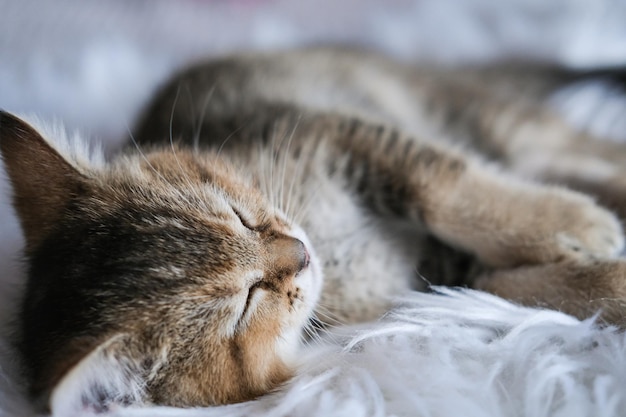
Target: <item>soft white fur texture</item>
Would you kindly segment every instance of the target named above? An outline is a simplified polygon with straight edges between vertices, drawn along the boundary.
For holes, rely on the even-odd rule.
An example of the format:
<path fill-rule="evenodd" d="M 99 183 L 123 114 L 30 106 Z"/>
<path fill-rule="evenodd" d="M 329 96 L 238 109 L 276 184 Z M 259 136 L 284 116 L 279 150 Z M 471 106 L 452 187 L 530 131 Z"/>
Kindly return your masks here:
<path fill-rule="evenodd" d="M 507 57 L 533 59 L 577 67 L 607 66 L 626 63 L 626 2 L 622 0 L 298 0 L 209 2 L 154 0 L 58 0 L 54 2 L 0 0 L 0 108 L 18 113 L 38 113 L 46 119 L 59 118 L 72 129 L 79 127 L 107 140 L 105 147 L 118 142 L 150 93 L 172 70 L 198 57 L 235 50 L 334 41 L 347 41 L 376 46 L 406 58 L 462 63 Z M 163 408 L 111 410 L 115 416 L 202 416 L 400 416 L 455 417 L 459 416 L 590 417 L 626 416 L 626 337 L 621 333 L 595 327 L 591 321 L 581 322 L 558 313 L 522 308 L 481 293 L 440 290 L 440 294 L 409 294 L 402 306 L 380 322 L 356 328 L 335 329 L 323 344 L 312 346 L 302 357 L 299 375 L 280 392 L 246 404 L 209 409 L 181 410 Z M 23 283 L 19 251 L 23 241 L 9 201 L 9 186 L 0 174 L 0 417 L 31 417 L 31 408 L 20 391 L 15 358 L 9 347 L 6 323 L 12 321 Z M 576 123 L 613 139 L 626 139 L 626 99 L 614 93 L 614 86 L 601 80 L 571 87 L 553 97 L 553 103 Z"/>

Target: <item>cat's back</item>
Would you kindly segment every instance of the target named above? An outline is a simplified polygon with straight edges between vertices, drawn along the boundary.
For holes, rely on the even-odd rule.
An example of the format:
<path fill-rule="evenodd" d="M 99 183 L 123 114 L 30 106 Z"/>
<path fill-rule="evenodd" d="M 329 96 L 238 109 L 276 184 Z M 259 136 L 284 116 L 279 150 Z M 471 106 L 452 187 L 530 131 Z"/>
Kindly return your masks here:
<path fill-rule="evenodd" d="M 466 103 L 468 97 L 503 97 L 508 101 L 534 101 L 542 99 L 559 84 L 567 81 L 567 74 L 553 68 L 539 66 L 505 65 L 456 68 L 396 60 L 375 51 L 359 48 L 333 46 L 329 47 L 312 47 L 281 51 L 245 53 L 207 60 L 182 71 L 162 87 L 145 111 L 135 133 L 140 140 L 149 142 L 162 139 L 162 132 L 172 132 L 175 136 L 192 137 L 204 126 L 210 129 L 230 118 L 238 118 L 238 123 L 248 114 L 271 105 L 286 105 L 302 113 L 311 112 L 331 113 L 357 117 L 370 122 L 390 125 L 425 138 L 442 130 L 440 113 L 455 102 Z"/>
<path fill-rule="evenodd" d="M 240 54 L 202 62 L 182 72 L 162 88 L 145 112 L 136 132 L 138 138 L 145 141 L 152 141 L 164 131 L 169 132 L 171 127 L 174 133 L 191 136 L 196 132 L 186 131 L 184 127 L 215 124 L 216 120 L 258 111 L 262 107 L 270 105 L 284 105 L 296 108 L 301 112 L 325 112 L 356 116 L 373 122 L 400 123 L 413 119 L 416 113 L 415 90 L 420 88 L 419 84 L 423 76 L 412 67 L 390 60 L 379 54 L 359 49 L 332 47 L 317 47 L 278 52 Z"/>

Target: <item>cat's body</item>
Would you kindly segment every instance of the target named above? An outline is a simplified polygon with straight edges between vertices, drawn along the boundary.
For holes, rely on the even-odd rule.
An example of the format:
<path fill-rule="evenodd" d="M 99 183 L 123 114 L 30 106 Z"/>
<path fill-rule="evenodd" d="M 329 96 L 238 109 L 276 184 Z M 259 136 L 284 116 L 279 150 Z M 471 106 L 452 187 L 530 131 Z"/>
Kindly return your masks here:
<path fill-rule="evenodd" d="M 184 73 L 161 92 L 134 134 L 140 146 L 176 138 L 190 147 L 219 149 L 221 157 L 242 165 L 260 179 L 280 208 L 288 207 L 292 216 L 303 210 L 298 220 L 311 238 L 324 266 L 326 283 L 322 303 L 343 320 L 358 321 L 379 316 L 390 298 L 409 288 L 424 289 L 428 283 L 470 285 L 470 264 L 461 255 L 453 258 L 463 269 L 452 268 L 448 258 L 439 261 L 433 257 L 454 255 L 426 235 L 442 237 L 430 230 L 424 219 L 408 218 L 386 202 L 363 201 L 363 189 L 395 186 L 364 168 L 364 183 L 356 184 L 361 173 L 346 172 L 356 149 L 351 143 L 338 150 L 325 144 L 336 136 L 355 136 L 373 147 L 366 151 L 374 154 L 369 164 L 405 163 L 393 148 L 407 146 L 409 142 L 426 144 L 424 160 L 408 162 L 410 169 L 427 168 L 421 180 L 436 189 L 464 174 L 465 164 L 480 166 L 481 175 L 499 177 L 496 184 L 509 190 L 494 189 L 477 197 L 494 210 L 492 222 L 497 220 L 497 206 L 490 201 L 521 192 L 524 184 L 509 174 L 565 182 L 579 178 L 601 183 L 620 180 L 621 163 L 626 161 L 623 146 L 599 142 L 575 131 L 539 102 L 563 80 L 556 71 L 541 71 L 541 75 L 510 69 L 420 69 L 384 59 L 379 55 L 346 49 L 319 48 L 276 54 L 239 56 L 198 66 Z M 524 259 L 494 260 L 489 266 L 514 266 L 528 262 Z M 480 252 L 479 239 L 468 245 L 447 241 L 471 253 Z M 487 166 L 482 161 L 494 161 L 509 171 Z M 482 244 L 498 237 L 492 233 L 491 226 Z M 521 218 L 524 208 L 512 214 Z M 585 152 L 588 146 L 595 147 L 594 153 Z M 437 168 L 436 178 L 426 179 Z M 397 195 L 398 188 L 385 191 Z M 425 275 L 432 266 L 437 272 Z M 475 222 L 463 234 L 478 226 Z M 431 149 L 443 155 L 431 155 Z M 392 277 L 381 282 L 380 276 Z M 463 216 L 463 206 L 457 214 Z"/>
<path fill-rule="evenodd" d="M 475 286 L 529 304 L 550 306 L 584 318 L 602 308 L 605 321 L 625 324 L 626 264 L 614 258 L 624 247 L 619 220 L 587 197 L 558 187 L 537 185 L 514 176 L 532 176 L 588 189 L 626 213 L 619 196 L 626 196 L 622 173 L 626 152 L 625 146 L 597 141 L 571 129 L 539 102 L 561 79 L 554 73 L 519 78 L 510 72 L 417 70 L 370 54 L 345 50 L 313 49 L 280 54 L 242 56 L 201 65 L 181 74 L 159 93 L 134 133 L 133 144 L 107 168 L 82 167 L 70 155 L 61 156 L 30 128 L 7 115 L 0 122 L 0 145 L 15 192 L 15 204 L 27 238 L 30 280 L 22 314 L 21 346 L 36 395 L 50 397 L 54 412 L 77 406 L 106 407 L 109 402 L 147 402 L 184 406 L 217 404 L 245 400 L 268 391 L 288 379 L 302 328 L 314 316 L 322 325 L 375 319 L 388 308 L 393 297 L 431 283 Z M 509 173 L 482 160 L 494 160 Z"/>

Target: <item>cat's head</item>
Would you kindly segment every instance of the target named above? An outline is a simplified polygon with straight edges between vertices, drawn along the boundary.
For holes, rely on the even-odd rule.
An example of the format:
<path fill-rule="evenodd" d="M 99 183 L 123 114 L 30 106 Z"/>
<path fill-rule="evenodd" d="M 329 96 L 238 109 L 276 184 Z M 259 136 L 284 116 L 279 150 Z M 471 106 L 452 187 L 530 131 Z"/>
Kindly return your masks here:
<path fill-rule="evenodd" d="M 13 191 L 13 200 L 26 240 L 27 287 L 20 318 L 20 347 L 30 374 L 34 394 L 48 399 L 53 412 L 61 414 L 80 407 L 101 408 L 111 403 L 144 402 L 181 406 L 220 404 L 247 400 L 271 390 L 290 376 L 289 362 L 321 290 L 321 271 L 305 233 L 274 208 L 241 172 L 214 156 L 167 148 L 121 157 L 109 164 L 90 164 L 71 146 L 62 147 L 18 118 L 0 113 L 0 149 Z"/>

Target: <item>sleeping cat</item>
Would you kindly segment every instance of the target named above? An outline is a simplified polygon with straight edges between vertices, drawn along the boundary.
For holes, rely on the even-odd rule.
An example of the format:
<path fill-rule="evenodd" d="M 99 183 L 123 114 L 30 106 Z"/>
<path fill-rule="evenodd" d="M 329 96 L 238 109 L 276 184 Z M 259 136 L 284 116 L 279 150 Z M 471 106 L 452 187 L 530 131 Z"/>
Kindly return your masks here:
<path fill-rule="evenodd" d="M 555 308 L 582 318 L 600 311 L 602 321 L 626 326 L 626 262 L 617 258 L 625 245 L 619 218 L 587 196 L 559 185 L 540 185 L 538 181 L 582 188 L 626 217 L 625 146 L 595 139 L 572 129 L 541 103 L 544 97 L 567 78 L 556 71 L 518 71 L 511 69 L 417 69 L 364 51 L 313 48 L 281 53 L 243 55 L 200 64 L 176 76 L 148 106 L 125 150 L 106 164 L 79 150 L 85 146 L 40 130 L 5 112 L 0 119 L 0 149 L 13 189 L 13 199 L 26 239 L 28 282 L 19 320 L 19 345 L 33 397 L 58 416 L 83 407 L 104 411 L 114 404 L 158 404 L 176 406 L 203 406 L 245 401 L 271 391 L 290 378 L 304 333 L 326 324 L 358 322 L 377 318 L 390 307 L 392 297 L 433 284 L 473 286 L 525 304 Z"/>

